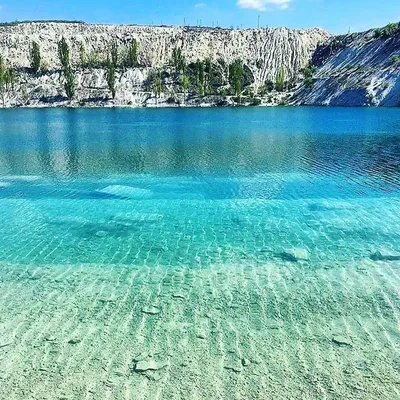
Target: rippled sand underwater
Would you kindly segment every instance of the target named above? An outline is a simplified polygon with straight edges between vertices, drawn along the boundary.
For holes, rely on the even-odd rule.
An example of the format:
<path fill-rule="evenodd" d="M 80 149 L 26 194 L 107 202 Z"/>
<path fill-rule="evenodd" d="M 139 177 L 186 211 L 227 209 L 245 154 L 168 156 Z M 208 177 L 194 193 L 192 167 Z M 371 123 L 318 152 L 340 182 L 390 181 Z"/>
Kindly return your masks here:
<path fill-rule="evenodd" d="M 187 111 L 182 114 L 164 109 L 157 113 L 142 111 L 53 111 L 21 113 L 24 125 L 12 124 L 13 114 L 0 114 L 0 285 L 0 399 L 395 399 L 400 398 L 400 145 L 396 115 L 382 109 L 366 115 L 364 110 L 283 110 L 279 111 Z M 277 134 L 271 121 L 289 121 L 297 113 L 295 124 L 281 123 Z M 362 134 L 354 121 L 367 119 Z M 237 128 L 227 123 L 235 116 L 240 119 Z M 328 112 L 332 126 L 324 127 Z M 200 125 L 206 115 L 208 124 Z"/>
<path fill-rule="evenodd" d="M 1 286 L 1 373 L 0 398 L 11 399 L 89 398 L 94 399 L 180 399 L 231 398 L 254 399 L 375 399 L 379 398 L 394 399 L 399 397 L 399 281 L 400 263 L 366 261 L 327 266 L 313 270 L 297 264 L 275 262 L 258 266 L 244 265 L 222 265 L 207 269 L 150 267 L 82 266 L 54 266 L 16 269 L 14 265 L 2 265 Z"/>

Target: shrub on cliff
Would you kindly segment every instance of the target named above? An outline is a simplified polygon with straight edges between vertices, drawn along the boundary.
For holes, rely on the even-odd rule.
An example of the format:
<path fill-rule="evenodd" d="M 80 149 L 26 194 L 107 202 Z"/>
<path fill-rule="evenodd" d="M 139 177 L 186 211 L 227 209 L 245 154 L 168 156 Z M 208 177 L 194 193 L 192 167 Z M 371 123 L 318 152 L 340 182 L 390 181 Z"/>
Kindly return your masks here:
<path fill-rule="evenodd" d="M 264 84 L 259 88 L 258 93 L 260 96 L 264 96 L 273 91 L 274 89 L 274 85 L 273 81 L 269 80 L 266 80 Z"/>
<path fill-rule="evenodd" d="M 40 70 L 41 66 L 41 56 L 40 47 L 38 43 L 34 41 L 33 41 L 30 46 L 29 53 L 29 57 L 30 65 L 35 74 L 36 73 Z"/>
<path fill-rule="evenodd" d="M 384 27 L 375 29 L 374 33 L 374 37 L 377 38 L 388 38 L 400 32 L 400 23 L 389 23 Z"/>
<path fill-rule="evenodd" d="M 86 67 L 91 68 L 89 69 L 102 68 L 107 68 L 107 61 L 101 53 L 95 51 L 90 53 L 86 56 Z"/>

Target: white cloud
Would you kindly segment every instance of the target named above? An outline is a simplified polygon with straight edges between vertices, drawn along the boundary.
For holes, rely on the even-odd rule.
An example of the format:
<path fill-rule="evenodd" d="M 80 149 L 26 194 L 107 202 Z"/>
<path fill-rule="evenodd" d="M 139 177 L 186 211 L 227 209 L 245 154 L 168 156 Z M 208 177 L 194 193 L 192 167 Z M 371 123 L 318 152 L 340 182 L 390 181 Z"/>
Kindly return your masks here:
<path fill-rule="evenodd" d="M 198 3 L 193 7 L 198 8 L 203 8 L 207 5 L 204 3 Z"/>
<path fill-rule="evenodd" d="M 240 8 L 255 9 L 259 11 L 265 11 L 267 10 L 267 6 L 271 5 L 279 8 L 280 9 L 284 10 L 289 8 L 289 4 L 293 0 L 237 0 L 237 4 Z"/>

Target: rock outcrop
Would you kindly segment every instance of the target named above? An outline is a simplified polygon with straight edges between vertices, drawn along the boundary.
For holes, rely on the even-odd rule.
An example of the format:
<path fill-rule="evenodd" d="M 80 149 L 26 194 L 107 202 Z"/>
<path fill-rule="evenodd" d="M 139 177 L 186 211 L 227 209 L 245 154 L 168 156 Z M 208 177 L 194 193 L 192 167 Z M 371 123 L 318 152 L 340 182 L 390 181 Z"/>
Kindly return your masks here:
<path fill-rule="evenodd" d="M 293 104 L 298 105 L 363 106 L 400 106 L 400 24 L 393 24 L 392 32 L 385 34 L 385 28 L 330 38 L 327 42 L 319 46 L 312 58 L 311 62 L 317 69 L 313 77 L 313 82 L 301 86 L 295 93 L 293 99 Z"/>

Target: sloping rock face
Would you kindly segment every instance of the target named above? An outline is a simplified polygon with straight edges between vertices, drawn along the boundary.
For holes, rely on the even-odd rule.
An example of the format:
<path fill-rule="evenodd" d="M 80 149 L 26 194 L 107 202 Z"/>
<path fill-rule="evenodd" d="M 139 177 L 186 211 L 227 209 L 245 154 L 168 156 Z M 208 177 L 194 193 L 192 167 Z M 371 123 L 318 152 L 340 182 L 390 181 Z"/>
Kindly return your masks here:
<path fill-rule="evenodd" d="M 293 104 L 300 105 L 364 106 L 388 106 L 395 107 L 400 106 L 400 27 L 396 32 L 389 36 L 377 36 L 375 30 L 342 36 L 332 37 L 324 44 L 318 47 L 312 58 L 312 62 L 318 69 L 313 78 L 313 86 L 303 84 L 295 93 L 293 99 Z"/>

